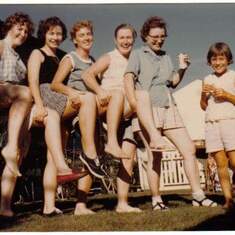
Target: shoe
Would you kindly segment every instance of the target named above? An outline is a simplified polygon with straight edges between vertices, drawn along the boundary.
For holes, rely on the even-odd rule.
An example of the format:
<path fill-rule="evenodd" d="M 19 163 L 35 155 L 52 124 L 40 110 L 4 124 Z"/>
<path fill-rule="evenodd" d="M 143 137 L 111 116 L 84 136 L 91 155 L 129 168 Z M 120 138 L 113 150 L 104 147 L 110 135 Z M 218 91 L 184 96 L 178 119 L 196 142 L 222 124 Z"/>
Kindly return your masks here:
<path fill-rule="evenodd" d="M 101 179 L 104 178 L 105 174 L 106 173 L 102 170 L 101 165 L 99 161 L 98 157 L 95 159 L 91 159 L 87 157 L 85 153 L 82 152 L 79 157 L 81 161 L 82 161 L 89 171 L 90 173 L 96 177 Z"/>
<path fill-rule="evenodd" d="M 200 201 L 195 199 L 192 200 L 192 205 L 196 207 L 216 207 L 218 206 L 217 203 L 211 200 L 206 197 L 201 200 Z M 208 203 L 205 202 L 207 201 Z"/>
<path fill-rule="evenodd" d="M 6 224 L 15 222 L 16 220 L 16 216 L 14 215 L 12 216 L 0 215 L 0 221 L 2 224 Z"/>
<path fill-rule="evenodd" d="M 81 171 L 73 169 L 71 173 L 69 174 L 61 175 L 57 175 L 57 183 L 60 184 L 76 180 L 81 178 L 87 175 L 89 173 L 86 171 Z"/>
<path fill-rule="evenodd" d="M 48 218 L 58 216 L 63 215 L 63 213 L 60 209 L 56 208 L 51 212 L 49 213 L 43 213 L 42 216 Z"/>
<path fill-rule="evenodd" d="M 165 211 L 170 209 L 162 202 L 156 202 L 156 204 L 152 206 L 152 208 L 154 211 L 156 210 Z"/>

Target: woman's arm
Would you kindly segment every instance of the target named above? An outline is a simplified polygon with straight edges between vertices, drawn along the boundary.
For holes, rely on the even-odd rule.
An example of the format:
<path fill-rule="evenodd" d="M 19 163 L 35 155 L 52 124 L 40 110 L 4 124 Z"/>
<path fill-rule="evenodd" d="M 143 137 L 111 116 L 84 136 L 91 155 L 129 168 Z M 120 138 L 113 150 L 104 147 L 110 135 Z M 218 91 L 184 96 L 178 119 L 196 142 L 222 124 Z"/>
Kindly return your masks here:
<path fill-rule="evenodd" d="M 97 76 L 103 74 L 109 66 L 110 62 L 110 58 L 109 55 L 106 54 L 98 59 L 95 63 L 82 73 L 82 78 L 87 86 L 93 91 L 96 93 L 100 104 L 103 106 L 108 104 L 110 98 L 109 93 L 105 90 L 101 88 L 96 79 Z"/>
<path fill-rule="evenodd" d="M 0 41 L 0 57 L 1 57 L 3 50 L 3 43 L 4 42 Z"/>
<path fill-rule="evenodd" d="M 51 88 L 52 90 L 63 94 L 67 96 L 74 92 L 74 89 L 68 86 L 63 84 L 63 82 L 67 77 L 71 71 L 72 69 L 72 63 L 70 58 L 69 57 L 65 57 L 60 63 L 56 73 L 51 84 Z"/>
<path fill-rule="evenodd" d="M 28 62 L 28 76 L 29 86 L 35 103 L 36 107 L 35 119 L 38 121 L 43 121 L 46 115 L 47 117 L 47 112 L 43 104 L 43 103 L 40 92 L 39 85 L 40 87 L 39 81 L 39 77 L 41 65 L 44 59 L 44 57 L 39 50 L 33 50 L 33 51 L 30 56 Z"/>
<path fill-rule="evenodd" d="M 133 112 L 136 112 L 137 106 L 137 102 L 135 94 L 134 77 L 136 76 L 132 73 L 126 73 L 124 76 L 124 86 L 127 98 L 131 108 Z"/>
<path fill-rule="evenodd" d="M 184 76 L 185 72 L 189 66 L 190 64 L 190 60 L 188 55 L 186 54 L 182 54 L 182 53 L 178 55 L 179 64 L 179 68 L 177 72 L 175 74 L 175 72 L 171 75 L 173 76 L 171 80 L 171 86 L 174 88 L 180 83 Z"/>
<path fill-rule="evenodd" d="M 67 77 L 71 71 L 72 69 L 72 63 L 70 58 L 69 57 L 65 57 L 60 63 L 56 73 L 51 84 L 51 89 L 59 93 L 61 93 L 67 96 L 69 96 L 68 97 L 72 104 L 72 107 L 76 109 L 79 108 L 80 104 L 80 95 L 84 93 L 84 92 L 76 90 L 68 86 L 63 84 L 63 82 Z"/>

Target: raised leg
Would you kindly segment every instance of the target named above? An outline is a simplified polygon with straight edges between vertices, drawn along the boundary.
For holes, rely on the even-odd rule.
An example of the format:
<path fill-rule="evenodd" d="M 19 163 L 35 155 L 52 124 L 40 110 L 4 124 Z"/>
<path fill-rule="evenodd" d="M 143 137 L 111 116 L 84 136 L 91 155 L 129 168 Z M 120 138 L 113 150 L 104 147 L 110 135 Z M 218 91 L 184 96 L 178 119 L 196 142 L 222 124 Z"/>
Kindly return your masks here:
<path fill-rule="evenodd" d="M 5 147 L 3 148 L 1 153 L 4 158 L 6 162 L 6 166 L 17 176 L 21 175 L 18 168 L 19 152 L 19 137 L 22 126 L 29 111 L 32 104 L 32 97 L 29 89 L 25 86 L 10 85 L 6 85 L 4 92 L 5 96 L 7 96 L 10 106 L 8 124 L 8 141 Z M 2 93 L 2 89 L 0 89 L 0 93 Z"/>

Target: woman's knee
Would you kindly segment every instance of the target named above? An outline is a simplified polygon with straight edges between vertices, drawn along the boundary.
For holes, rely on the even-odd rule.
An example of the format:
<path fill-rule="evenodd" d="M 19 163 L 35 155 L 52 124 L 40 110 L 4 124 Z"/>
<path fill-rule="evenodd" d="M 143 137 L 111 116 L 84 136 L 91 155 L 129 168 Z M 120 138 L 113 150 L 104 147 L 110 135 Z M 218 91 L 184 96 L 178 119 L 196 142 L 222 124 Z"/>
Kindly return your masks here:
<path fill-rule="evenodd" d="M 180 149 L 181 154 L 185 157 L 183 158 L 187 158 L 191 157 L 189 158 L 193 157 L 196 157 L 196 148 L 194 144 L 193 143 Z"/>
<path fill-rule="evenodd" d="M 111 98 L 113 99 L 124 100 L 124 95 L 122 91 L 120 90 L 113 90 L 109 93 L 111 94 Z"/>
<path fill-rule="evenodd" d="M 60 121 L 60 117 L 59 113 L 55 110 L 48 108 L 46 108 L 47 112 L 47 115 L 44 119 L 44 125 L 45 125 L 49 122 L 51 122 Z"/>
<path fill-rule="evenodd" d="M 150 96 L 148 91 L 142 90 L 136 90 L 136 95 L 137 99 L 142 100 L 140 101 L 150 100 Z"/>
<path fill-rule="evenodd" d="M 25 101 L 29 103 L 33 103 L 31 102 L 33 101 L 32 94 L 29 88 L 25 86 L 21 86 L 19 89 L 18 96 L 17 98 L 22 99 Z"/>
<path fill-rule="evenodd" d="M 81 101 L 82 103 L 91 104 L 96 104 L 96 97 L 94 93 L 90 92 L 86 92 L 86 94 L 85 95 L 81 95 Z"/>

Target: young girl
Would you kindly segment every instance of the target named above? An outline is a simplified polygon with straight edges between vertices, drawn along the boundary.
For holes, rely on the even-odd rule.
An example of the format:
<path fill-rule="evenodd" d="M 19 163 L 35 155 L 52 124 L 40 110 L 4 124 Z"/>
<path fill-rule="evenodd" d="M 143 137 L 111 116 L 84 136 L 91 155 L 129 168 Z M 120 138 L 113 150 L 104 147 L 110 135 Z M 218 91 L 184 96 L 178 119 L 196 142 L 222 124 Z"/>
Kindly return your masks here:
<path fill-rule="evenodd" d="M 230 209 L 233 207 L 232 190 L 228 169 L 229 165 L 234 171 L 235 167 L 235 111 L 235 71 L 228 69 L 229 65 L 233 62 L 233 57 L 230 49 L 228 45 L 222 42 L 219 42 L 212 45 L 209 49 L 207 56 L 207 63 L 211 66 L 213 73 L 205 77 L 203 84 L 200 104 L 202 109 L 206 111 L 206 115 L 205 120 L 206 124 L 205 128 L 206 150 L 209 153 L 214 157 L 217 165 L 219 178 L 225 199 L 225 204 L 222 206 L 226 209 Z"/>

